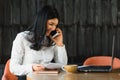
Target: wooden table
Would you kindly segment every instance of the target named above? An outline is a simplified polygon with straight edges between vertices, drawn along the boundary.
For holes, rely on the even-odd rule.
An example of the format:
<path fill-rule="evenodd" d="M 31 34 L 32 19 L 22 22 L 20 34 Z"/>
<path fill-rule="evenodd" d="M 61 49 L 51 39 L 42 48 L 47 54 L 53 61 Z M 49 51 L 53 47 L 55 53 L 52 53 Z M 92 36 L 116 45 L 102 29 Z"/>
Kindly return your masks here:
<path fill-rule="evenodd" d="M 58 74 L 41 74 L 31 73 L 27 76 L 27 80 L 120 80 L 120 72 L 116 72 L 104 73 L 67 73 L 62 71 Z"/>

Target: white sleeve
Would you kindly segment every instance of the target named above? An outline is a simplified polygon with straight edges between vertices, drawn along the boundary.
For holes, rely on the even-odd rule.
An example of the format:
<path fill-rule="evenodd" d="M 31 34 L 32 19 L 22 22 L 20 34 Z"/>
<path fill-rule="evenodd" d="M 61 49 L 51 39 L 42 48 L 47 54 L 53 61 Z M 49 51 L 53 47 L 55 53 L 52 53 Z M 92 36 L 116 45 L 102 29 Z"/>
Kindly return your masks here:
<path fill-rule="evenodd" d="M 56 45 L 54 49 L 55 53 L 54 52 L 55 56 L 54 59 L 56 63 L 60 63 L 64 65 L 66 65 L 68 60 L 67 57 L 67 53 L 65 47 L 65 45 L 61 47 L 62 46 L 58 46 Z"/>
<path fill-rule="evenodd" d="M 54 59 L 55 63 L 51 63 L 43 64 L 45 67 L 49 69 L 62 68 L 63 65 L 66 65 L 68 60 L 67 55 L 66 48 L 65 50 L 65 45 L 62 47 L 58 47 L 60 46 L 55 45 L 54 49 L 53 47 L 54 53 Z"/>
<path fill-rule="evenodd" d="M 13 74 L 18 75 L 25 75 L 29 73 L 30 72 L 32 72 L 32 65 L 31 64 L 29 65 L 23 65 L 24 53 L 25 55 L 24 50 L 24 46 L 23 41 L 24 43 L 24 38 L 22 34 L 20 32 L 16 37 L 14 41 L 13 42 L 12 50 L 11 54 L 10 65 L 10 70 Z"/>

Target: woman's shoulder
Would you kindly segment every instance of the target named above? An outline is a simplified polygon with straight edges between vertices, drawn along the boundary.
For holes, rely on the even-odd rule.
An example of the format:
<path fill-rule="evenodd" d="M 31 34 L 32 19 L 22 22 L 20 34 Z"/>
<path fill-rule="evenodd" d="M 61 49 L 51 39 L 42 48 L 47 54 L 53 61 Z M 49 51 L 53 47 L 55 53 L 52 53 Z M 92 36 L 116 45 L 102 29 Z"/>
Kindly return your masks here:
<path fill-rule="evenodd" d="M 26 39 L 30 39 L 34 37 L 33 36 L 34 34 L 32 32 L 28 31 L 24 31 L 19 33 L 18 32 L 17 37 L 18 37 Z"/>
<path fill-rule="evenodd" d="M 28 35 L 30 31 L 22 31 L 24 32 L 20 32 L 16 35 L 20 37 L 24 37 L 28 36 Z"/>

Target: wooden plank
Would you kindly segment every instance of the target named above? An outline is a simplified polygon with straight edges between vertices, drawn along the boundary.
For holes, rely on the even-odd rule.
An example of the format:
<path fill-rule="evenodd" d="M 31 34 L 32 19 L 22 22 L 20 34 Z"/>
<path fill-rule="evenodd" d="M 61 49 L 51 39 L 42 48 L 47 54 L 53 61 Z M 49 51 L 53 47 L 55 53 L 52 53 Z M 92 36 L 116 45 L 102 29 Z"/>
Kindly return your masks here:
<path fill-rule="evenodd" d="M 37 9 L 37 13 L 40 8 L 41 10 L 41 6 L 42 8 L 45 4 L 49 4 L 46 2 L 51 0 L 36 0 L 36 3 L 37 7 L 36 5 Z"/>
<path fill-rule="evenodd" d="M 111 12 L 112 16 L 111 14 L 112 20 L 112 22 L 110 22 L 114 25 L 117 25 L 117 13 L 118 15 L 117 6 L 117 0 L 111 0 L 111 9 L 112 11 Z"/>
<path fill-rule="evenodd" d="M 33 22 L 35 18 L 36 14 L 36 0 L 29 0 L 28 3 L 28 19 L 27 17 L 28 21 L 28 25 L 31 25 Z"/>
<path fill-rule="evenodd" d="M 111 5 L 110 0 L 103 0 L 101 1 L 102 7 L 102 23 L 105 25 L 109 25 L 107 24 L 111 23 Z"/>
<path fill-rule="evenodd" d="M 11 0 L 4 0 L 4 25 L 8 25 L 12 24 L 11 21 L 11 11 L 12 7 L 11 4 Z"/>
<path fill-rule="evenodd" d="M 87 20 L 88 24 L 94 24 L 95 22 L 95 17 L 96 5 L 94 4 L 95 2 L 95 0 L 88 0 L 87 3 L 86 7 L 87 5 Z"/>
<path fill-rule="evenodd" d="M 2 54 L 3 56 L 2 49 L 2 26 L 0 26 L 0 64 L 2 61 Z"/>
<path fill-rule="evenodd" d="M 79 47 L 78 51 L 79 56 L 80 55 L 85 53 L 85 28 L 82 26 L 81 25 L 78 29 L 78 34 L 77 32 L 78 36 L 78 49 Z"/>
<path fill-rule="evenodd" d="M 83 62 L 86 58 L 85 49 L 86 51 L 85 46 L 85 27 L 84 26 L 80 26 L 79 28 L 78 26 L 78 31 L 77 32 L 78 36 L 76 37 L 78 37 L 77 44 L 77 48 L 78 46 L 77 51 L 78 55 L 80 63 L 81 62 Z"/>
<path fill-rule="evenodd" d="M 28 23 L 28 4 L 27 0 L 21 0 L 21 14 L 20 18 L 22 26 L 23 25 L 27 25 Z"/>
<path fill-rule="evenodd" d="M 120 25 L 120 7 L 119 3 L 120 5 L 120 0 L 117 0 L 117 7 L 118 5 L 117 9 L 118 17 L 117 15 L 118 21 L 118 23 L 116 24 Z"/>
<path fill-rule="evenodd" d="M 11 34 L 10 31 L 10 27 L 9 29 L 6 25 L 3 29 L 2 40 L 3 41 L 2 44 L 3 49 L 2 47 L 3 58 L 4 56 L 3 61 L 5 62 L 3 62 L 4 64 L 9 57 L 10 59 L 10 53 L 11 47 L 10 46 L 11 42 L 10 44 L 10 39 L 11 39 L 9 35 Z M 7 35 L 7 36 L 6 37 L 6 35 Z"/>
<path fill-rule="evenodd" d="M 72 5 L 74 5 L 74 0 L 64 0 L 64 23 L 67 24 L 72 24 L 73 23 L 74 13 L 74 9 Z"/>
<path fill-rule="evenodd" d="M 74 9 L 74 14 L 73 12 L 74 17 L 73 15 L 73 21 L 71 23 L 75 24 L 79 24 L 80 22 L 80 8 L 79 10 L 80 4 L 80 0 L 75 0 L 74 3 L 73 7 Z M 76 26 L 79 27 L 81 26 Z"/>
<path fill-rule="evenodd" d="M 74 3 L 74 11 L 73 16 L 74 14 L 73 20 L 74 21 L 70 23 L 73 23 L 73 37 L 74 41 L 73 39 L 74 43 L 72 44 L 74 48 L 74 57 L 75 55 L 76 59 L 79 54 L 78 52 L 79 48 L 77 43 L 78 43 L 77 39 L 78 41 L 78 27 L 80 27 L 80 11 L 79 7 L 80 1 L 79 0 L 75 0 Z"/>
<path fill-rule="evenodd" d="M 106 53 L 106 55 L 111 56 L 112 56 L 112 49 L 113 39 L 113 35 L 116 35 L 116 32 L 114 27 L 112 25 L 111 28 L 109 26 L 108 30 L 108 53 Z M 117 46 L 116 45 L 116 40 L 115 43 L 114 47 L 115 47 Z M 114 53 L 115 52 L 115 48 L 114 49 Z M 115 56 L 115 55 L 114 54 L 114 56 Z"/>
<path fill-rule="evenodd" d="M 101 31 L 101 27 L 99 26 L 100 27 L 95 27 L 93 31 L 93 56 L 100 55 L 101 55 L 102 51 L 102 50 L 101 47 L 102 49 L 101 44 L 101 35 L 102 37 L 101 33 L 102 35 Z"/>
<path fill-rule="evenodd" d="M 114 53 L 115 51 L 115 56 L 119 58 L 120 58 L 120 53 L 119 55 L 120 51 L 120 27 L 117 27 L 115 30 L 116 34 L 115 39 L 115 49 Z"/>
<path fill-rule="evenodd" d="M 117 0 L 117 4 L 118 8 L 117 6 L 117 11 L 120 12 L 120 7 L 119 3 L 120 5 L 120 0 Z"/>
<path fill-rule="evenodd" d="M 109 42 L 108 35 L 108 26 L 103 26 L 102 30 L 101 28 L 102 32 L 102 38 L 101 36 L 102 42 L 101 40 L 102 44 L 101 42 L 102 50 L 101 49 L 102 53 L 100 54 L 104 55 L 108 54 L 108 40 Z"/>
<path fill-rule="evenodd" d="M 11 38 L 11 30 L 10 32 L 11 28 L 10 26 L 8 29 L 7 25 L 5 28 L 4 26 L 3 33 L 3 42 L 4 40 L 3 44 L 4 42 L 3 47 L 6 47 L 5 49 L 3 48 L 3 52 L 5 55 L 9 55 L 11 53 L 9 53 L 11 49 L 10 44 L 12 44 L 10 40 Z M 7 35 L 7 36 L 6 37 L 6 35 Z"/>
<path fill-rule="evenodd" d="M 65 45 L 67 52 L 69 50 L 67 44 L 68 46 L 67 41 L 68 43 L 67 38 L 68 33 L 67 35 L 68 31 L 67 33 L 67 27 L 65 25 L 63 29 L 62 28 L 63 36 L 63 41 Z"/>
<path fill-rule="evenodd" d="M 87 18 L 87 0 L 81 0 L 80 3 L 80 24 L 83 25 L 87 24 L 88 23 Z"/>
<path fill-rule="evenodd" d="M 64 20 L 64 0 L 54 0 L 55 7 L 58 11 L 60 18 L 60 22 L 62 22 L 63 24 Z M 47 0 L 49 1 L 51 0 Z"/>
<path fill-rule="evenodd" d="M 2 34 L 3 32 L 2 37 L 2 52 L 4 57 L 4 61 L 8 60 L 10 58 L 12 46 L 13 41 L 15 38 L 15 37 L 19 30 L 19 27 L 15 25 L 16 26 L 5 26 L 2 31 L 3 31 Z M 6 37 L 6 35 L 7 35 L 7 36 Z"/>
<path fill-rule="evenodd" d="M 102 8 L 101 4 L 101 0 L 94 0 L 96 1 L 95 4 L 96 2 L 95 7 L 96 7 L 95 12 L 95 22 L 93 24 L 95 23 L 96 25 L 101 26 L 102 24 L 102 17 L 101 19 L 102 14 L 101 13 L 102 11 L 101 6 Z"/>
<path fill-rule="evenodd" d="M 120 12 L 118 12 L 118 17 L 117 15 L 118 21 L 117 25 L 120 25 Z"/>
<path fill-rule="evenodd" d="M 12 19 L 12 23 L 15 24 L 20 24 L 20 8 L 21 4 L 20 6 L 20 0 L 13 0 L 12 3 L 12 11 L 11 9 L 12 13 L 12 16 L 11 14 Z"/>
<path fill-rule="evenodd" d="M 89 27 L 85 28 L 85 36 L 84 34 L 85 38 L 85 53 L 83 53 L 87 56 L 86 57 L 94 55 L 93 54 L 93 27 Z M 89 25 L 88 24 L 88 26 L 89 26 Z"/>
<path fill-rule="evenodd" d="M 66 40 L 64 40 L 66 45 L 67 53 L 68 51 L 68 56 L 73 56 L 71 57 L 76 56 L 76 48 L 77 50 L 76 46 L 77 48 L 76 44 L 77 46 L 75 39 L 76 41 L 76 38 L 75 34 L 77 33 L 74 32 L 75 26 L 73 27 L 74 26 L 70 27 L 64 28 L 66 31 L 66 37 L 65 35 L 66 39 L 65 37 Z"/>
<path fill-rule="evenodd" d="M 2 0 L 0 0 L 0 24 L 3 24 L 4 22 L 4 1 Z"/>
<path fill-rule="evenodd" d="M 55 6 L 57 4 L 54 4 L 58 1 L 56 0 L 47 0 L 47 4 L 50 5 L 54 5 Z"/>
<path fill-rule="evenodd" d="M 77 38 L 76 34 L 77 32 L 76 31 L 76 27 L 78 26 L 74 25 L 72 24 L 74 24 L 73 19 L 74 21 L 74 7 L 71 6 L 74 5 L 74 0 L 64 0 L 64 14 L 65 18 L 64 19 L 64 23 L 68 25 L 66 30 L 67 32 L 66 41 L 67 39 L 68 56 L 72 56 L 72 57 L 77 55 L 76 52 L 76 36 Z"/>

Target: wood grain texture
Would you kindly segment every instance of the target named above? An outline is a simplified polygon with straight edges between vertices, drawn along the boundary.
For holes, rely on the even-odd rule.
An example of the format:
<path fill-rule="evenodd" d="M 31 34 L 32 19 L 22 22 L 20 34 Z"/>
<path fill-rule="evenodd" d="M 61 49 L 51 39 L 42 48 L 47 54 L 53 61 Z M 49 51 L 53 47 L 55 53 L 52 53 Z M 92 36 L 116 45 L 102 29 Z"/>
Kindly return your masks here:
<path fill-rule="evenodd" d="M 63 25 L 59 27 L 63 30 L 64 39 L 64 43 L 65 43 L 69 59 L 69 63 L 75 63 L 80 62 L 82 63 L 87 57 L 99 55 L 111 55 L 112 37 L 114 33 L 116 35 L 115 52 L 115 56 L 119 58 L 120 58 L 120 36 L 119 38 L 120 32 L 120 4 L 119 6 L 120 1 L 118 0 L 1 0 L 0 3 L 0 54 L 3 58 L 1 63 L 5 63 L 6 60 L 10 57 L 11 53 L 11 51 L 12 43 L 17 33 L 26 29 L 32 24 L 36 15 L 36 14 L 41 7 L 47 4 L 55 6 L 57 8 L 60 15 L 60 24 Z"/>

